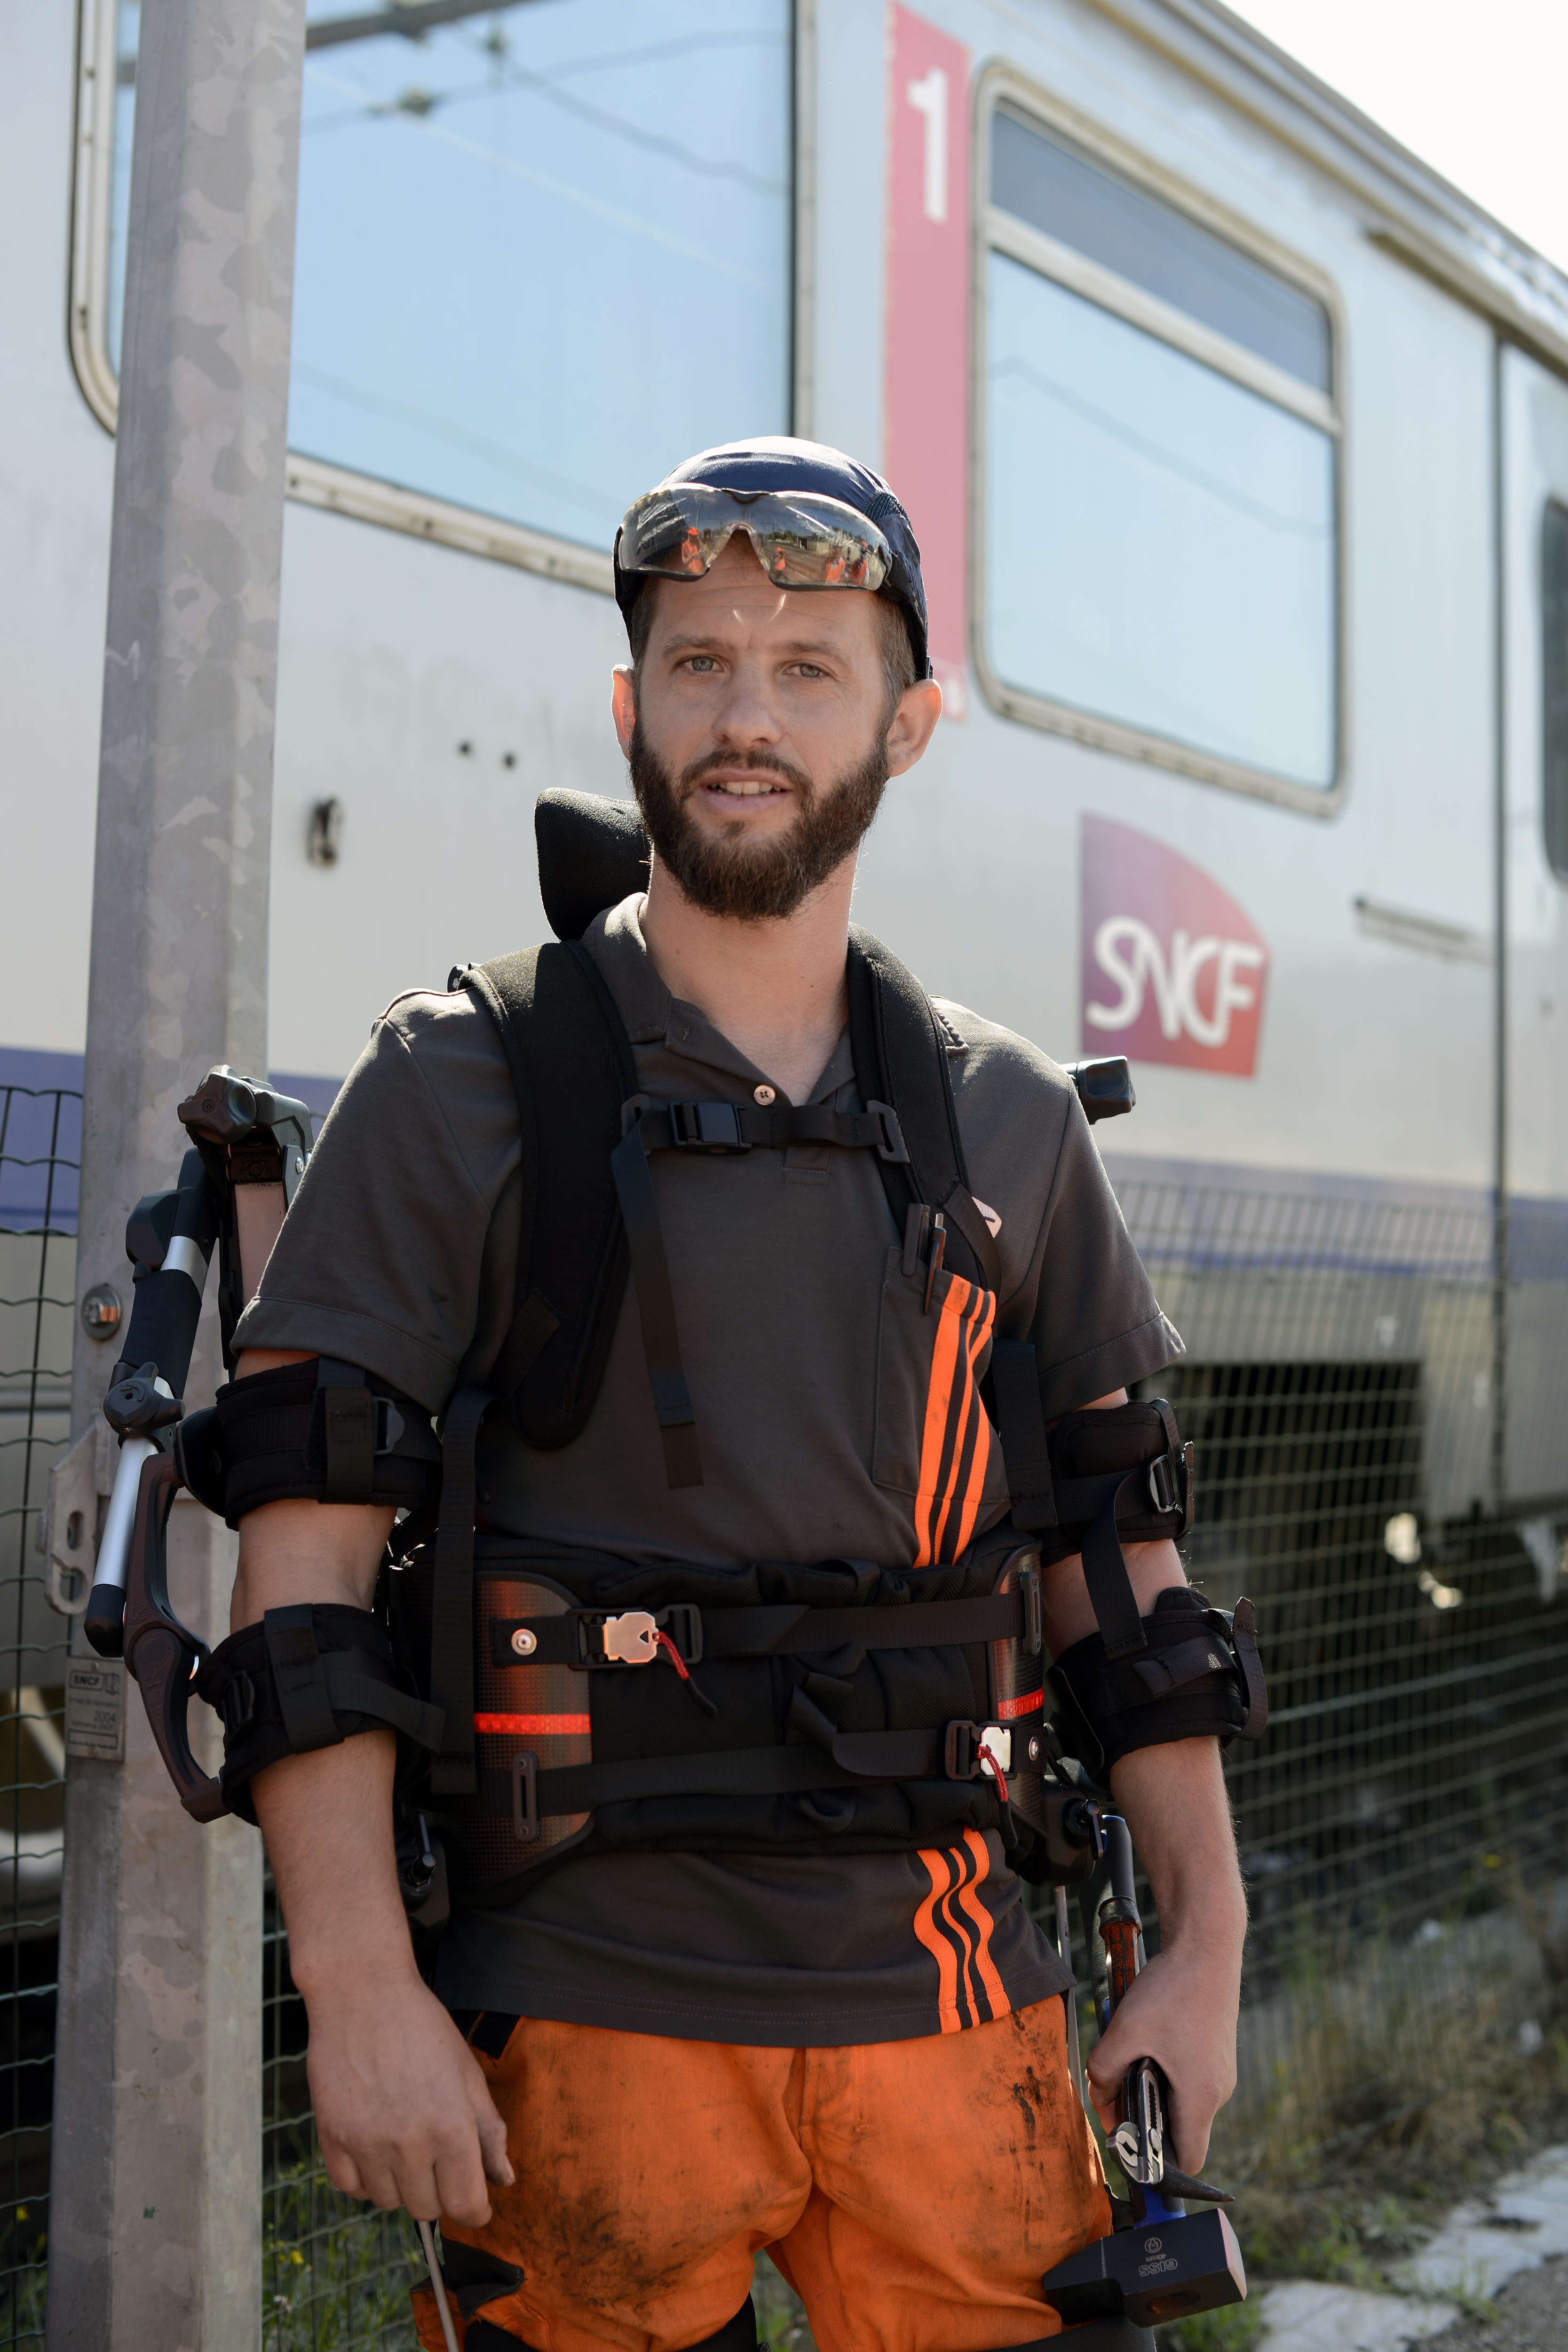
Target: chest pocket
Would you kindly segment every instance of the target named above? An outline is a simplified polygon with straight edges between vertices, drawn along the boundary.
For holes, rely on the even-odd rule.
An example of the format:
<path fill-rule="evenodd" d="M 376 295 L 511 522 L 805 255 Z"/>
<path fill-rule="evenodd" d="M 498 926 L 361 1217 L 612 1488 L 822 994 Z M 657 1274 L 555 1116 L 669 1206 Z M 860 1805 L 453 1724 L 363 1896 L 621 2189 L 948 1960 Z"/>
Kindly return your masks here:
<path fill-rule="evenodd" d="M 881 1297 L 873 1476 L 877 1486 L 912 1499 L 915 1547 L 913 1567 L 949 1564 L 964 1551 L 984 1515 L 988 1523 L 1007 1503 L 1008 1487 L 999 1443 L 979 1395 L 979 1385 L 988 1365 L 996 1304 L 994 1293 L 946 1270 L 936 1276 L 929 1310 L 925 1308 L 925 1270 L 904 1276 L 898 1249 L 888 1248 Z"/>

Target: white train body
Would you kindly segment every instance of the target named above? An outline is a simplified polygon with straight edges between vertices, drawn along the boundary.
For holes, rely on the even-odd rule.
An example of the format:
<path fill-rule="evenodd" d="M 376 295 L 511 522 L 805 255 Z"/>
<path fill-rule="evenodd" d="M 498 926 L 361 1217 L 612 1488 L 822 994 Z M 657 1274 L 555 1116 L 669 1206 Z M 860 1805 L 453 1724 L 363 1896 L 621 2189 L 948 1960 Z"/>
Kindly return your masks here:
<path fill-rule="evenodd" d="M 293 439 L 301 450 L 287 515 L 272 848 L 271 1057 L 277 1074 L 339 1079 L 392 995 L 541 934 L 530 812 L 547 786 L 625 792 L 607 699 L 624 638 L 608 588 L 609 528 L 623 503 L 702 440 L 786 428 L 839 444 L 891 475 L 931 559 L 935 647 L 950 711 L 920 770 L 894 785 L 864 854 L 856 909 L 927 982 L 1057 1052 L 1131 1052 L 1138 1109 L 1102 1138 L 1116 1174 L 1267 1195 L 1489 1205 L 1500 1178 L 1532 1231 L 1568 1213 L 1568 1104 L 1557 1078 L 1568 1001 L 1560 711 L 1544 551 L 1554 501 L 1568 501 L 1568 287 L 1552 270 L 1222 10 L 1199 0 L 536 0 L 400 31 L 322 42 L 350 2 L 312 0 Z M 0 677 L 5 869 L 0 1076 L 41 1084 L 82 1051 L 113 450 L 112 290 L 128 95 L 114 86 L 134 14 L 106 0 L 38 0 L 8 18 L 0 145 L 6 331 L 0 346 Z M 550 145 L 506 143 L 488 75 L 509 106 L 548 83 Z M 472 235 L 420 239 L 448 172 Z M 340 804 L 337 862 L 311 862 L 312 812 Z M 1568 1486 L 1555 1458 L 1509 1474 L 1527 1489 Z M 1473 1444 L 1445 1498 L 1486 1482 Z M 333 137 L 354 141 L 352 169 L 320 163 Z"/>

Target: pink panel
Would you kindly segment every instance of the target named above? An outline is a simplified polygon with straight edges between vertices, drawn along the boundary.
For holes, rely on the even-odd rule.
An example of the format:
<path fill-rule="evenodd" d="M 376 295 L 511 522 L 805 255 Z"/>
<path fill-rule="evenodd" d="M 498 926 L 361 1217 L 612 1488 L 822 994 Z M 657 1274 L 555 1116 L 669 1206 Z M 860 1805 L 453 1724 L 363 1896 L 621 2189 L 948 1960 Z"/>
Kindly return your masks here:
<path fill-rule="evenodd" d="M 968 52 L 904 6 L 891 9 L 890 174 L 886 316 L 884 473 L 910 515 L 921 549 L 930 617 L 931 653 L 949 719 L 965 716 L 967 667 L 967 541 L 969 158 Z"/>
<path fill-rule="evenodd" d="M 1152 836 L 1104 819 L 1085 815 L 1082 822 L 1082 1051 L 1248 1076 L 1253 1076 L 1269 964 L 1267 945 L 1245 911 L 1208 874 Z"/>

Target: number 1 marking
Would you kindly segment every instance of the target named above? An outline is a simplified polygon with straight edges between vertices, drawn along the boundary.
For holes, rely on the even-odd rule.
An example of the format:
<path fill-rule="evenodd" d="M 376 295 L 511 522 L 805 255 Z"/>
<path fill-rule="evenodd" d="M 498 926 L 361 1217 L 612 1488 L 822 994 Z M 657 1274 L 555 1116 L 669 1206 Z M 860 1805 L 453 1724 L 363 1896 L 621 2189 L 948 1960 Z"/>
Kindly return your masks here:
<path fill-rule="evenodd" d="M 924 172 L 924 215 L 926 219 L 940 224 L 947 221 L 947 177 L 948 79 L 943 68 L 933 66 L 923 79 L 908 85 L 906 93 L 909 103 L 924 118 L 925 134 Z"/>

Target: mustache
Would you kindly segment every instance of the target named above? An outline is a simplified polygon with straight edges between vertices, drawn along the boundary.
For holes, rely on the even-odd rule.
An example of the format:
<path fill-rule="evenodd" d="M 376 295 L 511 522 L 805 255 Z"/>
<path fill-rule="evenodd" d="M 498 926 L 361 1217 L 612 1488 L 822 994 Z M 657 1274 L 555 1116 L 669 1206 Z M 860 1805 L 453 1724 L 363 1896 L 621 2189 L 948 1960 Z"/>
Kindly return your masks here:
<path fill-rule="evenodd" d="M 716 750 L 690 763 L 682 772 L 678 783 L 685 797 L 709 775 L 720 769 L 742 764 L 751 772 L 776 774 L 793 787 L 804 801 L 812 798 L 815 788 L 809 774 L 772 751 L 760 750 L 741 753 Z"/>

